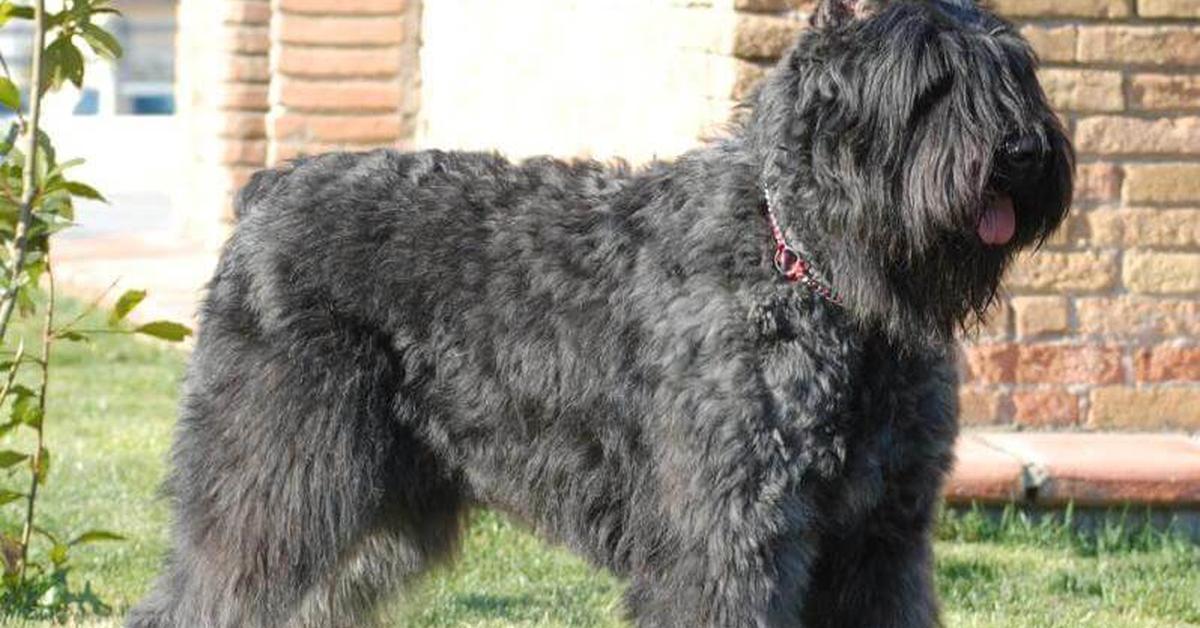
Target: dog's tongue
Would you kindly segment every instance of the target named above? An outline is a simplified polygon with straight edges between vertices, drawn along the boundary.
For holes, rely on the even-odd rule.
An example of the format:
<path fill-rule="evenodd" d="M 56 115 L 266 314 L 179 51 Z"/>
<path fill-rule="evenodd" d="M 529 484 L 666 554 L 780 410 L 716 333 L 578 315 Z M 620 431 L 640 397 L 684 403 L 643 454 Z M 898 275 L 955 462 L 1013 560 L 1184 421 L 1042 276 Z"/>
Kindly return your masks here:
<path fill-rule="evenodd" d="M 1016 220 L 1014 207 L 1011 197 L 1006 195 L 1002 195 L 995 198 L 989 205 L 983 214 L 977 228 L 978 235 L 986 245 L 1002 245 L 1008 243 L 1015 234 Z"/>

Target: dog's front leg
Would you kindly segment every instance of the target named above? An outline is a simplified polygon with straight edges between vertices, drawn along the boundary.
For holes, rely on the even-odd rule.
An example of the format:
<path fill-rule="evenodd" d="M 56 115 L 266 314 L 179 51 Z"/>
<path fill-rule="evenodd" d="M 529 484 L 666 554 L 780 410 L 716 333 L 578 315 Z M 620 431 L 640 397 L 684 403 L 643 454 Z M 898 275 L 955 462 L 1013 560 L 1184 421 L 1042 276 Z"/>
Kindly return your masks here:
<path fill-rule="evenodd" d="M 883 504 L 871 515 L 871 519 L 850 530 L 830 531 L 821 543 L 821 555 L 813 572 L 812 583 L 805 605 L 806 625 L 814 627 L 843 628 L 867 627 L 880 628 L 930 628 L 939 625 L 938 608 L 933 579 L 933 562 L 930 529 L 931 514 L 914 519 L 911 504 L 901 510 L 894 504 Z M 933 509 L 932 500 L 921 500 L 931 513 Z"/>
<path fill-rule="evenodd" d="M 696 410 L 658 436 L 653 481 L 659 494 L 656 519 L 661 527 L 649 540 L 645 562 L 634 566 L 627 602 L 631 619 L 640 627 L 737 628 L 800 627 L 802 623 L 796 601 L 804 597 L 819 540 L 813 524 L 818 518 L 814 500 L 800 488 L 798 465 L 789 458 L 788 449 L 767 417 L 757 416 L 753 403 L 710 396 L 690 406 Z M 709 413 L 723 410 L 725 415 L 716 420 Z"/>
<path fill-rule="evenodd" d="M 882 497 L 856 524 L 828 529 L 820 543 L 820 556 L 814 569 L 805 614 L 808 625 L 815 627 L 929 628 L 939 624 L 932 549 L 932 533 L 943 480 L 951 465 L 953 441 L 957 432 L 953 365 L 947 361 L 915 367 L 896 387 L 913 393 L 893 422 L 897 436 L 879 456 L 887 461 Z"/>

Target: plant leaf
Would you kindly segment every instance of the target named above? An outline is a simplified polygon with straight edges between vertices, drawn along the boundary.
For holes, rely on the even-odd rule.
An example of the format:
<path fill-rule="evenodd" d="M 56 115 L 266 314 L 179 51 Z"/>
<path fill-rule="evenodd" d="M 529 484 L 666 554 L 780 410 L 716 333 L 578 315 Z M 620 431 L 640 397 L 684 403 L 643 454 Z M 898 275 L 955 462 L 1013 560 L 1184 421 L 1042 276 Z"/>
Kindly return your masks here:
<path fill-rule="evenodd" d="M 109 326 L 115 326 L 122 320 L 142 302 L 147 294 L 145 290 L 129 290 L 122 294 L 116 303 L 108 319 Z"/>
<path fill-rule="evenodd" d="M 5 77 L 0 77 L 0 103 L 11 110 L 18 111 L 21 106 L 21 98 L 19 89 L 12 81 Z"/>
<path fill-rule="evenodd" d="M 136 332 L 171 342 L 180 342 L 192 334 L 192 330 L 181 324 L 169 321 L 155 321 L 139 326 L 133 330 Z"/>
<path fill-rule="evenodd" d="M 21 290 L 17 296 L 17 308 L 20 316 L 25 317 L 32 315 L 36 310 L 36 304 L 30 295 L 28 290 Z M 28 267 L 26 271 L 28 275 Z"/>
<path fill-rule="evenodd" d="M 89 342 L 90 340 L 87 336 L 80 332 L 71 330 L 63 330 L 55 333 L 54 337 L 61 340 L 75 342 Z"/>
<path fill-rule="evenodd" d="M 33 390 L 26 386 L 21 384 L 14 384 L 9 390 L 9 394 L 14 396 L 18 399 L 28 397 L 32 397 L 36 394 Z"/>
<path fill-rule="evenodd" d="M 55 12 L 46 11 L 45 18 L 45 22 L 48 32 L 56 29 L 67 22 L 69 18 L 73 17 L 73 12 L 65 9 L 61 11 Z"/>
<path fill-rule="evenodd" d="M 59 38 L 52 42 L 43 52 L 41 86 L 43 92 L 57 89 L 67 80 L 63 66 L 64 46 L 70 45 L 69 40 Z M 31 93 L 31 99 L 35 97 Z"/>
<path fill-rule="evenodd" d="M 10 450 L 0 451 L 0 469 L 7 469 L 29 458 L 28 454 Z"/>
<path fill-rule="evenodd" d="M 124 536 L 105 530 L 94 529 L 84 532 L 68 543 L 70 546 L 103 541 L 122 541 L 126 540 Z"/>
<path fill-rule="evenodd" d="M 61 543 L 56 535 L 52 533 L 48 530 L 37 525 L 33 525 L 33 531 L 43 536 L 51 542 L 51 543 L 56 545 Z"/>
<path fill-rule="evenodd" d="M 2 141 L 0 141 L 0 153 L 6 156 L 13 151 L 16 142 L 20 132 L 20 122 L 15 120 L 11 124 Z"/>
<path fill-rule="evenodd" d="M 45 91 L 53 91 L 59 89 L 67 80 L 81 89 L 84 75 L 84 60 L 82 54 L 68 36 L 61 35 L 44 50 L 43 61 L 45 67 L 42 79 L 42 86 Z"/>
<path fill-rule="evenodd" d="M 82 25 L 82 36 L 96 54 L 107 60 L 115 60 L 123 55 L 123 50 L 118 40 L 111 34 L 100 27 L 89 22 Z"/>
<path fill-rule="evenodd" d="M 50 549 L 49 558 L 56 567 L 63 565 L 68 558 L 69 547 L 67 545 L 57 544 Z"/>
<path fill-rule="evenodd" d="M 81 182 L 69 181 L 65 183 L 66 190 L 73 196 L 104 202 L 108 200 L 99 192 L 90 186 Z"/>
<path fill-rule="evenodd" d="M 73 158 L 59 164 L 52 170 L 48 173 L 48 177 L 53 178 L 58 176 L 68 169 L 76 167 L 86 163 L 86 160 L 79 158 Z"/>
<path fill-rule="evenodd" d="M 27 425 L 36 429 L 40 428 L 42 421 L 41 411 L 38 405 L 36 396 L 28 395 L 30 396 L 19 396 L 13 404 L 12 411 L 12 420 L 21 424 Z"/>
<path fill-rule="evenodd" d="M 13 491 L 6 489 L 0 489 L 0 505 L 8 504 L 9 503 L 25 497 L 24 493 Z"/>
<path fill-rule="evenodd" d="M 56 149 L 51 138 L 43 129 L 39 129 L 37 135 L 37 142 L 39 149 L 39 154 L 45 154 L 47 162 L 47 168 L 44 174 L 44 178 L 49 178 L 50 174 L 59 169 Z"/>
<path fill-rule="evenodd" d="M 24 424 L 36 430 L 42 428 L 43 418 L 43 413 L 34 401 L 33 403 L 27 403 L 19 419 Z"/>

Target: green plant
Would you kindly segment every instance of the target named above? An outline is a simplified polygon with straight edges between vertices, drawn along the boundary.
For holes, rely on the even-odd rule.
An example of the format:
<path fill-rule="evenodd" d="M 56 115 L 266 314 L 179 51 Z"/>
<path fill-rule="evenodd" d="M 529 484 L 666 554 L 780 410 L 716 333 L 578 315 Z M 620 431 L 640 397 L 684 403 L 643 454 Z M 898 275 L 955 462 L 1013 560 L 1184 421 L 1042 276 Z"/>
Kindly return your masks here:
<path fill-rule="evenodd" d="M 0 380 L 0 408 L 9 408 L 8 419 L 0 424 L 0 436 L 13 443 L 25 442 L 27 448 L 0 448 L 0 468 L 18 488 L 0 487 L 0 507 L 11 503 L 24 508 L 21 531 L 0 530 L 0 554 L 4 569 L 0 587 L 0 602 L 6 612 L 32 616 L 55 616 L 72 609 L 101 613 L 107 608 L 87 587 L 77 592 L 68 582 L 71 552 L 78 546 L 100 541 L 121 540 L 121 535 L 97 528 L 65 536 L 37 524 L 39 490 L 49 480 L 52 458 L 46 439 L 45 421 L 52 350 L 57 341 L 83 342 L 96 333 L 136 333 L 179 342 L 191 332 L 179 324 L 160 320 L 130 329 L 122 325 L 125 318 L 146 296 L 142 291 L 128 291 L 117 300 L 105 328 L 82 328 L 82 314 L 64 323 L 55 320 L 55 291 L 51 252 L 52 236 L 73 224 L 75 199 L 105 200 L 95 188 L 67 177 L 68 171 L 83 160 L 59 161 L 49 135 L 39 127 L 43 97 L 69 82 L 81 88 L 86 70 L 81 44 L 103 59 L 115 60 L 122 52 L 117 39 L 93 21 L 97 16 L 117 13 L 108 0 L 66 0 L 58 12 L 47 13 L 44 0 L 23 6 L 0 0 L 0 29 L 16 18 L 33 21 L 33 41 L 27 98 L 28 116 L 22 110 L 21 93 L 6 61 L 0 58 L 0 103 L 17 117 L 0 143 L 0 240 L 4 244 L 0 260 Z M 13 316 L 41 316 L 40 346 L 30 352 L 22 341 L 10 342 L 8 331 Z M 42 284 L 45 299 L 34 298 Z"/>

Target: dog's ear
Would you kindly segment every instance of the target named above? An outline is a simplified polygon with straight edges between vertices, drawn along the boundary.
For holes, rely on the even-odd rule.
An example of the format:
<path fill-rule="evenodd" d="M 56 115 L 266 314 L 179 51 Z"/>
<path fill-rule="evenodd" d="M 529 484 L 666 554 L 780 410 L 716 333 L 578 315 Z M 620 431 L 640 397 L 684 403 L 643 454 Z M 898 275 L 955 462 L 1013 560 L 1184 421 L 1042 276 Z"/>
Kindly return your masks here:
<path fill-rule="evenodd" d="M 820 28 L 836 28 L 856 20 L 865 19 L 879 10 L 885 4 L 885 0 L 820 0 L 810 19 L 813 27 Z"/>

